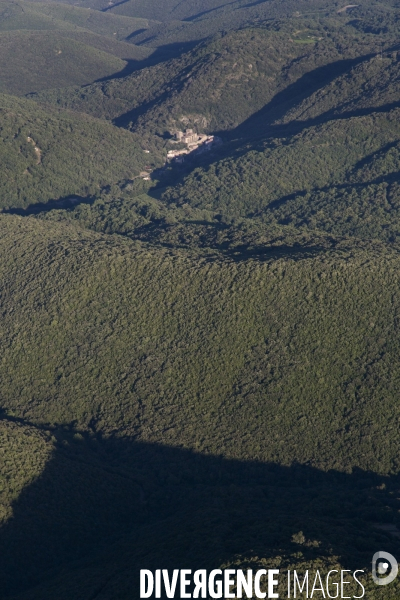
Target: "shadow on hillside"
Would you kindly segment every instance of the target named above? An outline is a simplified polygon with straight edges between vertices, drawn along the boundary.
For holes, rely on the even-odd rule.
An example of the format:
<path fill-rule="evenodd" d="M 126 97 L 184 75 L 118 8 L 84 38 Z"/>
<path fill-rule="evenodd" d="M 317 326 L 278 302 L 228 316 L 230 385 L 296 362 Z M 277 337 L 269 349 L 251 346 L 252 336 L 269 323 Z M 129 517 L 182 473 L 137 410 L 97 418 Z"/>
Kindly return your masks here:
<path fill-rule="evenodd" d="M 318 557 L 339 556 L 346 569 L 368 569 L 372 554 L 378 550 L 395 552 L 396 546 L 392 533 L 377 529 L 376 524 L 393 523 L 398 519 L 399 477 L 386 478 L 358 470 L 350 474 L 331 471 L 323 472 L 309 465 L 294 464 L 290 467 L 256 461 L 231 460 L 182 449 L 138 442 L 125 438 L 103 439 L 95 433 L 74 434 L 73 428 L 57 428 L 50 433 L 57 438 L 56 449 L 40 477 L 23 491 L 13 505 L 13 517 L 0 529 L 0 587 L 2 599 L 41 583 L 48 584 L 53 577 L 64 577 L 65 588 L 57 584 L 57 600 L 107 600 L 136 597 L 138 592 L 138 569 L 143 568 L 215 568 L 237 556 L 266 558 L 283 557 L 302 551 L 306 564 Z M 38 600 L 55 600 L 39 589 L 23 597 Z M 75 580 L 83 583 L 75 588 Z"/>
<path fill-rule="evenodd" d="M 356 181 L 330 185 L 310 190 L 300 190 L 279 198 L 271 202 L 259 211 L 255 216 L 259 217 L 264 214 L 273 213 L 286 205 L 287 207 L 292 201 L 296 201 L 301 198 L 306 198 L 310 193 L 315 194 L 328 193 L 334 190 L 343 191 L 350 190 L 354 190 L 360 193 L 364 190 L 368 190 L 372 186 L 379 185 L 383 183 L 389 185 L 400 182 L 400 173 L 396 171 L 391 173 L 387 173 L 379 176 L 373 179 L 361 182 Z M 357 163 L 352 169 L 353 174 L 365 166 L 372 164 L 375 157 L 382 154 L 390 149 L 398 146 L 398 141 L 385 145 L 381 150 L 369 155 Z M 279 223 L 284 224 L 281 220 Z"/>
<path fill-rule="evenodd" d="M 206 10 L 200 12 L 185 19 L 183 20 L 187 22 L 192 22 L 197 20 L 206 15 L 208 15 L 224 9 L 229 6 L 230 7 L 233 5 L 237 5 L 239 4 L 238 0 L 235 0 L 222 4 L 216 7 Z"/>
<path fill-rule="evenodd" d="M 263 151 L 269 141 L 279 138 L 288 138 L 301 133 L 311 127 L 338 120 L 342 120 L 379 113 L 387 112 L 400 106 L 400 101 L 375 107 L 362 108 L 345 112 L 339 114 L 332 109 L 314 118 L 301 121 L 293 120 L 286 123 L 275 123 L 283 118 L 288 112 L 313 93 L 327 85 L 339 76 L 344 74 L 362 62 L 376 55 L 372 53 L 352 59 L 344 59 L 318 68 L 306 74 L 277 94 L 261 109 L 235 128 L 229 131 L 215 131 L 214 133 L 223 139 L 224 145 L 211 153 L 185 163 L 184 168 L 176 168 L 170 181 L 163 181 L 161 185 L 176 185 L 183 182 L 186 176 L 199 167 L 206 170 L 211 164 L 226 158 L 237 159 L 252 150 Z M 115 125 L 126 125 L 129 117 L 136 117 L 136 110 L 130 115 L 123 115 L 115 121 Z M 153 107 L 152 103 L 147 107 L 140 114 Z M 394 47 L 387 51 L 393 51 Z"/>
<path fill-rule="evenodd" d="M 337 239 L 326 237 L 323 245 L 319 243 L 308 245 L 297 243 L 262 244 L 244 243 L 239 244 L 233 240 L 226 239 L 220 240 L 218 236 L 222 232 L 235 233 L 235 229 L 223 223 L 204 221 L 183 221 L 176 224 L 170 224 L 163 221 L 156 221 L 129 232 L 112 231 L 112 235 L 120 235 L 131 240 L 139 240 L 154 246 L 174 250 L 180 249 L 193 250 L 204 250 L 209 253 L 203 255 L 204 260 L 211 262 L 225 260 L 233 262 L 242 262 L 250 259 L 262 262 L 284 258 L 289 258 L 294 261 L 298 261 L 311 258 L 322 253 L 328 253 L 334 251 L 337 245 Z M 2 214 L 12 214 L 22 216 L 45 214 L 53 210 L 70 209 L 80 204 L 91 204 L 93 200 L 83 199 L 83 202 L 75 202 L 69 204 L 64 200 L 62 204 L 58 201 L 52 201 L 46 204 L 38 204 L 30 205 L 26 209 L 16 208 L 2 210 Z M 284 200 L 289 201 L 293 196 L 289 196 Z"/>
<path fill-rule="evenodd" d="M 309 96 L 330 83 L 336 78 L 346 73 L 359 64 L 372 58 L 375 54 L 369 54 L 352 59 L 343 59 L 317 68 L 312 71 L 306 73 L 292 84 L 288 85 L 285 89 L 275 95 L 270 102 L 231 132 L 229 137 L 236 138 L 246 138 L 254 135 L 258 136 L 263 135 L 275 136 L 280 130 L 284 136 L 289 132 L 298 133 L 297 128 L 306 128 L 313 124 L 311 121 L 293 122 L 283 125 L 272 125 L 276 121 L 282 119 L 288 112 Z M 323 115 L 312 121 L 329 120 Z"/>
<path fill-rule="evenodd" d="M 259 245 L 241 245 L 228 250 L 223 254 L 235 262 L 242 262 L 250 259 L 259 261 L 276 260 L 280 258 L 290 259 L 296 261 L 302 260 L 314 257 L 323 253 L 327 253 L 332 251 L 333 247 L 324 246 L 319 244 L 311 245 L 303 245 L 299 243 L 293 243 L 292 245 L 284 244 L 267 246 Z"/>
<path fill-rule="evenodd" d="M 117 7 L 127 3 L 130 0 L 120 0 L 117 2 L 112 2 L 111 5 L 107 6 L 107 7 L 102 9 L 102 12 L 107 12 Z"/>
<path fill-rule="evenodd" d="M 136 59 L 124 59 L 127 64 L 121 71 L 105 77 L 96 80 L 90 84 L 106 82 L 111 80 L 124 78 L 139 70 L 157 65 L 172 59 L 177 58 L 186 52 L 188 52 L 201 42 L 201 40 L 196 40 L 196 41 L 172 43 L 157 47 L 148 57 L 140 60 Z M 151 38 L 141 43 L 139 46 L 144 46 L 144 43 L 151 41 Z M 131 34 L 130 39 L 134 39 Z"/>
<path fill-rule="evenodd" d="M 242 8 L 249 8 L 260 5 L 261 4 L 266 4 L 270 2 L 270 0 L 256 0 L 254 1 L 249 3 L 243 6 Z"/>
<path fill-rule="evenodd" d="M 302 121 L 294 120 L 284 124 L 273 124 L 285 116 L 288 112 L 314 93 L 329 84 L 336 78 L 348 72 L 359 64 L 374 57 L 377 53 L 372 53 L 351 59 L 344 59 L 325 65 L 305 74 L 296 81 L 274 96 L 271 101 L 256 113 L 228 134 L 231 139 L 245 139 L 251 137 L 257 138 L 261 136 L 274 137 L 286 137 L 300 133 L 305 129 L 330 121 L 370 115 L 376 112 L 387 112 L 400 106 L 400 102 L 387 103 L 381 106 L 363 108 L 336 113 L 334 109 L 329 110 L 314 118 Z M 386 50 L 390 53 L 398 50 L 400 46 L 396 45 Z"/>
<path fill-rule="evenodd" d="M 381 157 L 388 152 L 393 149 L 398 149 L 400 144 L 398 140 L 390 142 L 380 148 L 379 150 L 367 155 L 353 166 L 352 171 L 354 173 L 366 166 L 373 164 L 377 157 Z M 379 178 L 376 178 L 377 180 L 383 178 L 386 182 L 388 177 L 394 177 L 397 181 L 400 177 L 400 173 L 396 170 L 393 174 L 388 173 L 383 176 Z M 368 183 L 375 183 L 375 180 Z"/>
<path fill-rule="evenodd" d="M 76 195 L 70 195 L 58 199 L 50 200 L 47 202 L 41 202 L 29 205 L 25 208 L 13 208 L 3 209 L 1 212 L 5 214 L 12 214 L 22 216 L 34 215 L 51 211 L 52 210 L 61 210 L 73 208 L 81 204 L 85 204 L 92 205 L 96 197 L 90 196 L 83 197 Z"/>
<path fill-rule="evenodd" d="M 197 249 L 201 248 L 217 252 L 204 257 L 206 261 L 225 260 L 236 262 L 242 262 L 250 259 L 262 262 L 282 258 L 289 258 L 295 261 L 311 258 L 319 254 L 334 251 L 337 244 L 337 239 L 326 237 L 324 245 L 319 244 L 307 245 L 294 242 L 290 244 L 262 244 L 244 243 L 238 244 L 236 239 L 229 240 L 230 234 L 237 234 L 236 230 L 224 223 L 220 223 L 204 221 L 186 221 L 175 224 L 168 224 L 164 222 L 151 223 L 135 230 L 132 234 L 123 234 L 132 239 L 149 243 L 155 246 L 173 249 Z M 221 240 L 218 235 L 225 233 L 226 237 Z"/>
<path fill-rule="evenodd" d="M 163 91 L 162 89 L 156 97 L 139 105 L 139 106 L 120 115 L 113 120 L 113 124 L 119 127 L 134 126 L 141 115 L 142 116 L 159 104 L 167 100 L 171 93 L 171 88 L 173 88 L 176 94 L 182 90 L 186 83 L 186 78 L 190 71 L 190 67 L 186 67 L 181 69 L 179 73 L 173 77 L 170 81 L 167 89 Z"/>
<path fill-rule="evenodd" d="M 273 125 L 269 126 L 269 137 L 274 138 L 293 136 L 302 132 L 307 129 L 330 122 L 342 120 L 344 121 L 353 118 L 367 116 L 379 113 L 387 113 L 400 107 L 400 101 L 396 101 L 388 104 L 357 109 L 358 110 L 345 111 L 338 113 L 333 110 L 328 111 L 315 118 L 302 121 L 293 121 L 289 123 Z"/>

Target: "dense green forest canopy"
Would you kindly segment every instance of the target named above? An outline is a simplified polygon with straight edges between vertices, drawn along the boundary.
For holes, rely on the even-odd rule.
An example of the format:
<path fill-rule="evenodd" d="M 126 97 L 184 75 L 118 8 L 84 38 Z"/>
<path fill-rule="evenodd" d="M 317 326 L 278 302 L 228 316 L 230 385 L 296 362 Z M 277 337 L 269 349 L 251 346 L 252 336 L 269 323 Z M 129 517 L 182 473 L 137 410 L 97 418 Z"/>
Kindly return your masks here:
<path fill-rule="evenodd" d="M 208 131 L 232 128 L 263 107 L 266 101 L 273 96 L 281 84 L 282 72 L 304 51 L 299 45 L 288 43 L 288 34 L 260 29 L 251 29 L 231 33 L 210 42 L 206 42 L 181 57 L 144 69 L 125 78 L 86 86 L 83 91 L 79 88 L 46 92 L 34 96 L 40 101 L 45 101 L 84 112 L 88 111 L 95 116 L 110 119 L 124 119 L 125 123 L 134 122 L 134 126 L 144 131 L 151 127 L 161 134 L 167 129 L 182 126 L 181 117 L 186 117 L 194 124 Z"/>
<path fill-rule="evenodd" d="M 365 2 L 350 9 L 342 2 L 271 0 L 261 2 L 208 0 L 46 2 L 0 0 L 0 51 L 3 68 L 0 101 L 0 555 L 0 598 L 4 600 L 126 600 L 138 597 L 138 573 L 140 568 L 365 569 L 364 583 L 370 600 L 394 600 L 400 588 L 374 586 L 370 576 L 371 555 L 380 548 L 398 554 L 400 469 L 399 437 L 400 197 L 399 8 L 395 1 Z M 221 138 L 208 152 L 187 154 L 182 162 L 167 160 L 177 130 L 188 128 Z"/>
<path fill-rule="evenodd" d="M 2 281 L 8 282 L 3 295 L 2 402 L 5 422 L 26 424 L 39 429 L 37 443 L 42 445 L 35 464 L 27 463 L 6 497 L 4 511 L 11 502 L 26 525 L 26 547 L 21 564 L 30 566 L 23 578 L 31 582 L 54 550 L 59 561 L 71 560 L 76 536 L 83 527 L 88 539 L 79 549 L 88 552 L 101 532 L 105 550 L 122 555 L 125 542 L 106 548 L 122 529 L 117 516 L 107 505 L 112 502 L 112 477 L 128 477 L 117 504 L 132 524 L 132 535 L 144 536 L 144 543 L 120 563 L 130 565 L 133 573 L 147 546 L 154 544 L 154 533 L 134 525 L 140 513 L 140 485 L 155 511 L 162 491 L 152 473 L 141 475 L 135 451 L 153 453 L 148 443 L 196 451 L 201 456 L 222 456 L 226 462 L 255 460 L 262 464 L 290 465 L 309 463 L 317 472 L 351 473 L 354 468 L 392 476 L 397 473 L 398 419 L 397 415 L 398 341 L 394 326 L 398 318 L 398 253 L 384 246 L 343 243 L 303 247 L 282 243 L 282 253 L 268 250 L 237 260 L 217 254 L 164 250 L 84 231 L 65 225 L 6 215 L 2 220 Z M 188 481 L 171 473 L 167 489 L 187 504 L 191 493 L 212 471 L 212 462 L 191 473 L 191 456 L 172 459 L 188 469 Z M 336 552 L 351 556 L 350 547 L 329 536 L 329 522 L 321 529 L 317 520 L 326 518 L 320 507 L 307 529 L 315 535 L 311 553 L 304 547 L 306 561 L 322 543 L 336 546 Z M 67 526 L 53 521 L 59 495 L 66 486 L 65 476 L 82 483 L 68 492 Z M 48 453 L 56 460 L 46 476 L 16 503 L 14 494 L 34 479 Z M 366 551 L 380 541 L 379 533 L 370 526 L 367 505 L 360 521 Z M 83 522 L 96 493 L 102 496 L 94 515 L 105 527 L 104 514 L 113 514 L 108 530 Z M 289 522 L 276 542 L 289 561 L 303 559 L 291 557 L 291 536 L 298 533 Z M 46 492 L 52 509 L 48 515 L 30 507 L 29 497 Z M 396 518 L 378 495 L 371 506 L 376 506 L 378 522 Z M 85 467 L 74 466 L 78 454 L 96 470 L 89 476 L 94 488 L 83 486 Z M 243 547 L 245 560 L 277 559 L 270 544 L 257 559 Z M 299 530 L 309 521 L 306 497 L 298 510 Z M 17 427 L 10 450 L 12 461 L 21 461 Z M 58 550 L 50 530 L 53 522 L 58 535 L 71 540 Z M 279 486 L 282 475 L 270 473 L 261 485 Z M 28 549 L 33 540 L 47 549 L 34 559 Z M 232 474 L 223 475 L 221 492 L 235 480 L 234 464 Z M 100 481 L 107 464 L 112 468 L 103 485 L 111 487 L 105 495 Z M 7 590 L 17 587 L 5 570 L 2 581 Z M 331 497 L 331 510 L 341 512 L 340 495 Z M 228 511 L 243 506 L 239 489 Z M 199 526 L 205 490 L 197 494 Z M 57 486 L 55 492 L 46 491 L 55 469 Z M 322 486 L 316 505 L 334 482 Z M 5 525 L 4 543 L 12 537 L 12 529 Z M 350 494 L 351 481 L 343 484 L 342 495 Z M 191 533 L 182 536 L 182 545 L 191 543 Z M 344 528 L 352 509 L 341 516 Z M 180 527 L 172 520 L 169 535 Z M 250 485 L 257 485 L 257 472 L 250 479 Z M 361 532 L 356 526 L 348 542 Z M 157 468 L 162 478 L 165 467 L 160 463 Z M 243 540 L 229 542 L 238 549 Z M 156 546 L 150 553 L 158 560 Z M 13 313 L 18 305 L 18 322 Z"/>
<path fill-rule="evenodd" d="M 2 207 L 25 207 L 32 204 L 56 200 L 70 195 L 87 196 L 93 195 L 106 185 L 117 181 L 136 178 L 152 159 L 146 155 L 138 137 L 125 130 L 115 128 L 111 124 L 83 115 L 38 106 L 35 101 L 0 95 L 0 119 L 1 157 L 0 190 Z"/>
<path fill-rule="evenodd" d="M 113 79 L 80 88 L 47 91 L 35 96 L 39 101 L 49 102 L 111 120 L 142 132 L 152 130 L 160 136 L 170 129 L 182 127 L 182 118 L 187 123 L 210 132 L 222 131 L 230 132 L 243 123 L 252 135 L 261 133 L 267 123 L 298 120 L 299 111 L 312 118 L 332 108 L 344 110 L 344 104 L 349 112 L 357 108 L 387 104 L 395 101 L 398 42 L 394 34 L 389 33 L 382 39 L 371 33 L 360 34 L 348 21 L 342 25 L 333 20 L 297 20 L 293 23 L 280 23 L 262 27 L 249 27 L 207 40 L 178 58 L 145 68 L 124 78 Z M 363 95 L 363 86 L 367 80 L 371 92 Z M 382 61 L 373 60 L 383 52 Z M 343 93 L 339 102 L 337 97 L 343 88 Z"/>

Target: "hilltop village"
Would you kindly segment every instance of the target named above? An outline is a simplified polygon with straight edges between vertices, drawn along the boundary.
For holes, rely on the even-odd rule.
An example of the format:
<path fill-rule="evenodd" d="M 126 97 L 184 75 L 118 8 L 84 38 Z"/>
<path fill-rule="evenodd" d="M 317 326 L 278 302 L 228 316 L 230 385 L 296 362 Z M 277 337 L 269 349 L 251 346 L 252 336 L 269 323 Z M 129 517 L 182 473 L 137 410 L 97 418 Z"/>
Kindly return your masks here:
<path fill-rule="evenodd" d="M 186 129 L 186 132 L 178 131 L 174 133 L 174 139 L 169 142 L 173 144 L 185 144 L 187 148 L 182 148 L 168 151 L 167 158 L 169 162 L 183 163 L 185 155 L 201 154 L 205 152 L 210 151 L 213 146 L 221 144 L 222 140 L 217 136 L 193 132 L 193 129 Z"/>

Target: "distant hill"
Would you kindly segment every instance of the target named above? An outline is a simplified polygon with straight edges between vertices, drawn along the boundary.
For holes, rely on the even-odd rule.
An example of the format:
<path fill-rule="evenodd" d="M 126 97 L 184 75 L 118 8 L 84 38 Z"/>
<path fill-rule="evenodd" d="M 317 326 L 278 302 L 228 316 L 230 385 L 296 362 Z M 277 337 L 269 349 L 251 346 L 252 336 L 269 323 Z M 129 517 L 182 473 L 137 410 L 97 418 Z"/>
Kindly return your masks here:
<path fill-rule="evenodd" d="M 380 35 L 385 35 L 390 31 L 396 36 L 395 0 L 386 0 L 378 5 L 372 0 L 366 0 L 359 6 L 349 11 L 337 12 L 347 4 L 336 2 L 332 3 L 325 0 L 259 0 L 252 2 L 241 0 L 230 2 L 219 0 L 208 0 L 200 4 L 194 0 L 185 0 L 181 2 L 170 0 L 161 3 L 154 0 L 127 0 L 123 2 L 111 2 L 107 0 L 80 0 L 79 6 L 98 10 L 104 13 L 160 21 L 162 25 L 153 25 L 143 31 L 137 31 L 132 39 L 137 43 L 165 49 L 170 44 L 197 42 L 219 33 L 238 30 L 244 27 L 251 27 L 269 24 L 273 21 L 294 24 L 293 19 L 305 18 L 312 19 L 318 23 L 319 19 L 328 17 L 342 24 L 352 21 L 359 32 L 373 32 Z M 75 1 L 68 0 L 67 3 L 77 6 Z"/>
<path fill-rule="evenodd" d="M 237 125 L 264 105 L 265 101 L 279 84 L 277 80 L 285 67 L 301 50 L 295 45 L 286 45 L 287 36 L 260 30 L 247 30 L 229 34 L 221 39 L 204 44 L 178 58 L 133 74 L 125 78 L 88 86 L 84 89 L 58 90 L 38 95 L 36 99 L 54 102 L 62 106 L 90 113 L 98 117 L 123 120 L 127 125 L 131 119 L 135 126 L 138 119 L 143 123 L 142 128 L 149 127 L 161 134 L 168 128 L 182 127 L 179 118 L 185 115 L 203 121 L 200 126 L 207 130 L 228 129 Z M 231 97 L 235 90 L 235 102 Z"/>
<path fill-rule="evenodd" d="M 58 30 L 75 31 L 81 29 L 102 35 L 113 37 L 118 40 L 125 40 L 134 33 L 158 24 L 147 19 L 123 17 L 107 13 L 54 2 L 31 2 L 24 0 L 1 0 L 0 7 L 0 31 L 6 31 L 26 29 L 31 30 Z"/>
<path fill-rule="evenodd" d="M 234 21 L 238 12 L 242 19 L 247 18 L 264 16 L 268 18 L 290 17 L 300 15 L 322 12 L 323 14 L 330 13 L 335 14 L 341 4 L 336 2 L 334 6 L 325 0 L 261 0 L 249 3 L 248 0 L 235 0 L 231 3 L 224 0 L 203 0 L 200 4 L 199 0 L 166 0 L 162 3 L 152 0 L 127 0 L 120 2 L 111 2 L 107 0 L 79 0 L 77 6 L 131 16 L 162 21 L 186 21 L 191 22 L 211 20 L 221 20 L 225 17 Z M 385 5 L 394 5 L 393 0 L 388 0 Z M 371 0 L 367 0 L 366 6 L 372 5 Z M 76 4 L 71 0 L 67 0 L 67 4 Z"/>
<path fill-rule="evenodd" d="M 0 59 L 3 65 L 0 92 L 20 95 L 49 88 L 72 85 L 82 85 L 123 72 L 129 66 L 129 71 L 133 70 L 135 64 L 147 58 L 155 51 L 151 48 L 141 48 L 129 42 L 129 37 L 137 31 L 142 31 L 153 24 L 146 19 L 134 19 L 53 3 L 38 3 L 2 0 L 0 4 Z"/>
<path fill-rule="evenodd" d="M 109 75 L 105 75 L 104 79 L 110 79 L 122 77 L 125 73 L 140 67 L 142 62 L 147 62 L 147 59 L 154 53 L 154 49 L 146 47 L 142 47 L 106 36 L 79 29 L 67 32 L 59 31 L 57 33 L 59 39 L 66 38 L 70 46 L 76 51 L 75 41 L 82 45 L 89 48 L 98 50 L 109 55 L 106 59 L 116 57 L 122 59 L 123 63 L 122 67 L 122 71 L 113 72 Z"/>
<path fill-rule="evenodd" d="M 362 50 L 357 43 L 341 48 L 320 30 L 309 30 L 315 39 L 313 44 L 304 45 L 296 42 L 288 31 L 270 31 L 264 28 L 251 28 L 225 35 L 199 45 L 179 58 L 142 70 L 127 77 L 86 87 L 47 92 L 39 95 L 38 99 L 108 119 L 118 119 L 119 124 L 138 126 L 163 134 L 166 128 L 183 127 L 179 119 L 184 116 L 200 119 L 201 126 L 209 131 L 228 130 L 234 128 L 262 108 L 276 93 L 318 66 L 338 62 L 346 56 L 357 56 L 357 51 Z M 342 70 L 350 69 L 351 65 L 344 62 Z"/>
<path fill-rule="evenodd" d="M 158 23 L 148 19 L 123 17 L 107 12 L 108 13 L 52 2 L 29 2 L 25 1 L 21 3 L 25 13 L 26 7 L 32 14 L 43 15 L 49 18 L 59 26 L 60 22 L 85 29 L 101 35 L 113 37 L 121 41 L 125 40 L 137 32 L 148 28 Z"/>
<path fill-rule="evenodd" d="M 162 3 L 156 2 L 156 0 L 127 0 L 121 3 L 113 2 L 109 2 L 109 0 L 80 0 L 79 5 L 88 8 L 92 8 L 98 10 L 117 11 L 121 14 L 133 14 L 138 17 L 163 21 L 180 20 L 193 20 L 206 14 L 225 7 L 226 3 L 225 0 L 204 0 L 201 4 L 196 0 L 186 0 L 182 2 L 178 0 L 166 0 Z M 230 10 L 233 11 L 249 3 L 245 0 L 237 0 L 230 4 Z M 112 6 L 117 3 L 119 6 Z"/>
<path fill-rule="evenodd" d="M 114 121 L 118 124 L 140 132 L 151 131 L 162 136 L 169 130 L 181 129 L 185 125 L 215 133 L 224 131 L 224 138 L 237 139 L 273 135 L 270 125 L 285 119 L 285 123 L 296 120 L 295 107 L 304 112 L 303 106 L 319 97 L 336 105 L 333 85 L 339 90 L 346 85 L 361 98 L 363 82 L 373 75 L 374 65 L 382 72 L 382 65 L 373 60 L 381 51 L 381 42 L 373 35 L 358 36 L 352 27 L 336 28 L 330 23 L 317 23 L 299 20 L 295 24 L 301 28 L 297 31 L 286 26 L 275 28 L 248 28 L 223 35 L 201 44 L 177 58 L 140 71 L 129 76 L 87 86 L 84 90 L 75 88 L 45 92 L 37 96 L 38 100 L 52 103 Z M 382 80 L 383 102 L 392 102 Z M 396 45 L 389 35 L 384 47 Z M 387 72 L 383 76 L 387 82 L 394 74 Z M 393 81 L 392 88 L 395 95 L 396 85 Z M 371 88 L 377 83 L 374 77 Z"/>
<path fill-rule="evenodd" d="M 120 59 L 116 57 L 77 41 L 65 37 L 55 32 L 14 31 L 0 34 L 0 59 L 3 65 L 0 92 L 21 95 L 51 87 L 57 87 L 74 83 L 84 84 L 124 69 L 126 63 Z"/>
<path fill-rule="evenodd" d="M 263 109 L 245 121 L 229 134 L 238 144 L 228 159 L 209 161 L 210 165 L 194 169 L 180 186 L 171 188 L 163 198 L 180 206 L 188 202 L 193 208 L 220 212 L 227 217 L 258 217 L 265 223 L 290 224 L 312 231 L 316 229 L 339 235 L 354 235 L 369 238 L 396 239 L 399 231 L 397 200 L 398 194 L 398 86 L 399 72 L 396 52 L 388 50 L 381 60 L 380 55 L 367 56 L 360 61 L 342 61 L 346 72 L 335 77 L 324 68 L 315 69 L 315 83 L 320 72 L 318 88 L 314 91 L 313 72 L 309 73 L 278 93 Z M 331 79 L 326 85 L 321 85 L 325 71 Z"/>

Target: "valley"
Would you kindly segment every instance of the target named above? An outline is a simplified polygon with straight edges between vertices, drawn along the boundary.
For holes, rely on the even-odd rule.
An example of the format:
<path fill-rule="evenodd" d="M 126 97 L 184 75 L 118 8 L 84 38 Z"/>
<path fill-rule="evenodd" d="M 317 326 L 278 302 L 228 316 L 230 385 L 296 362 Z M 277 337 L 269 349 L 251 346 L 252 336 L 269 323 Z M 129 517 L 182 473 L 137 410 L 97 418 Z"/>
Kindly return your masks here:
<path fill-rule="evenodd" d="M 0 315 L 0 596 L 2 600 L 126 600 L 139 597 L 139 569 L 198 569 L 365 570 L 362 580 L 369 600 L 393 600 L 400 591 L 399 580 L 386 587 L 373 584 L 370 558 L 380 549 L 398 556 L 400 465 L 399 439 L 400 191 L 399 8 L 395 0 L 349 4 L 316 0 L 221 1 L 83 0 L 76 2 L 0 0 Z"/>

